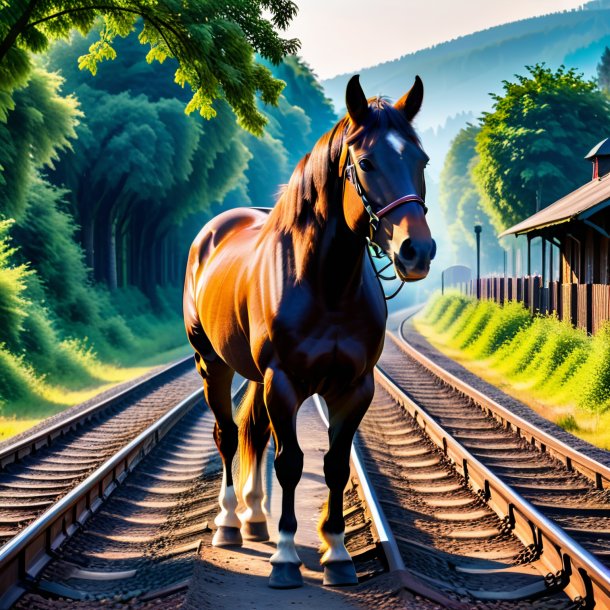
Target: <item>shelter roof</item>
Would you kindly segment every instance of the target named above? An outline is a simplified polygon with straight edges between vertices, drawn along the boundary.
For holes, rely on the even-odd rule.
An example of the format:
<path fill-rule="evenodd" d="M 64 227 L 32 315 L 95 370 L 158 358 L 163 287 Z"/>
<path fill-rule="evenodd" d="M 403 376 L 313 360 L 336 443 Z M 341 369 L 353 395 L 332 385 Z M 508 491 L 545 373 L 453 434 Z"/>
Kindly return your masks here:
<path fill-rule="evenodd" d="M 574 220 L 585 220 L 592 216 L 606 207 L 610 206 L 610 172 L 602 177 L 590 181 L 562 198 L 519 223 L 501 233 L 499 237 L 515 234 L 516 235 L 523 234 L 546 227 Z M 607 142 L 605 139 L 598 147 Z"/>

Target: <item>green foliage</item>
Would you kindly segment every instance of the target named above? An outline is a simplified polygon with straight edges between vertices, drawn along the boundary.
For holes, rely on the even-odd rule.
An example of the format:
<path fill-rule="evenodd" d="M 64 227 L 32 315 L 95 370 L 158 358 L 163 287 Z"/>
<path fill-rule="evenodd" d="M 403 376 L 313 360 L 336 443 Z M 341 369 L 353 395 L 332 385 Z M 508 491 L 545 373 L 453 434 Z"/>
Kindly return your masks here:
<path fill-rule="evenodd" d="M 461 130 L 453 140 L 444 162 L 440 182 L 439 204 L 447 224 L 449 241 L 454 254 L 455 261 L 464 264 L 475 264 L 476 243 L 473 228 L 476 223 L 482 226 L 481 238 L 485 264 L 490 265 L 502 263 L 502 249 L 497 245 L 496 232 L 490 222 L 488 212 L 481 206 L 481 198 L 472 177 L 472 170 L 480 160 L 476 152 L 476 140 L 481 131 L 480 127 L 469 124 Z"/>
<path fill-rule="evenodd" d="M 75 239 L 76 228 L 72 216 L 64 210 L 67 192 L 53 186 L 40 178 L 36 178 L 29 189 L 26 210 L 21 221 L 14 226 L 12 233 L 15 240 L 20 246 L 18 256 L 23 261 L 29 261 L 43 287 L 36 296 L 40 300 L 45 300 L 47 304 L 66 325 L 93 320 L 95 316 L 91 304 L 90 283 L 82 251 Z"/>
<path fill-rule="evenodd" d="M 532 319 L 529 312 L 520 303 L 512 302 L 501 306 L 491 301 L 481 301 L 454 294 L 435 297 L 422 312 L 420 319 L 423 324 L 434 331 L 443 344 L 460 350 L 468 360 L 485 360 L 485 366 L 504 375 L 509 382 L 526 386 L 531 394 L 546 401 L 553 401 L 557 404 L 574 405 L 589 412 L 600 413 L 610 409 L 610 324 L 592 337 L 553 317 L 539 316 Z M 557 422 L 567 429 L 572 425 L 568 418 Z"/>
<path fill-rule="evenodd" d="M 8 233 L 13 221 L 0 221 L 0 345 L 8 344 L 14 347 L 18 342 L 18 337 L 21 330 L 23 321 L 27 314 L 26 310 L 28 302 L 24 295 L 27 277 L 31 273 L 25 265 L 16 265 L 13 260 L 15 248 L 11 246 Z"/>
<path fill-rule="evenodd" d="M 99 37 L 78 60 L 79 67 L 96 74 L 99 63 L 116 58 L 114 43 L 117 37 L 125 38 L 139 28 L 138 40 L 149 47 L 146 61 L 163 63 L 166 58 L 176 58 L 175 81 L 183 88 L 187 83 L 193 92 L 186 108 L 187 114 L 196 110 L 205 118 L 216 117 L 215 101 L 225 99 L 235 113 L 241 126 L 255 134 L 261 134 L 266 121 L 256 104 L 257 94 L 267 104 L 276 104 L 284 83 L 273 77 L 270 70 L 255 58 L 255 52 L 277 65 L 285 55 L 297 52 L 300 43 L 295 39 L 284 39 L 280 35 L 296 14 L 297 6 L 290 0 L 196 0 L 184 3 L 180 0 L 108 0 L 103 6 L 84 0 L 14 0 L 0 4 L 0 79 L 3 96 L 0 100 L 0 113 L 11 105 L 10 93 L 22 84 L 29 68 L 28 52 L 39 53 L 46 51 L 51 41 L 67 38 L 75 30 L 84 35 L 100 22 Z"/>
<path fill-rule="evenodd" d="M 516 82 L 504 81 L 504 95 L 494 95 L 493 112 L 484 114 L 476 149 L 480 159 L 473 171 L 474 177 L 482 197 L 482 204 L 496 229 L 500 231 L 520 221 L 581 185 L 590 177 L 590 169 L 581 158 L 599 138 L 610 130 L 610 100 L 597 89 L 594 81 L 587 81 L 573 69 L 560 68 L 555 72 L 541 64 L 527 67 L 528 76 L 516 76 Z"/>
<path fill-rule="evenodd" d="M 520 331 L 528 328 L 532 321 L 530 313 L 519 302 L 509 302 L 497 311 L 495 306 L 490 302 L 489 317 L 483 331 L 475 339 L 474 331 L 471 331 L 470 350 L 473 356 L 477 358 L 485 358 L 493 355 L 503 346 L 508 344 Z"/>
<path fill-rule="evenodd" d="M 187 239 L 176 238 L 180 225 L 195 214 L 208 213 L 213 203 L 221 202 L 242 178 L 250 156 L 239 136 L 240 132 L 228 104 L 219 100 L 215 105 L 219 120 L 209 123 L 196 117 L 186 117 L 182 111 L 182 102 L 173 96 L 179 89 L 170 89 L 164 81 L 167 70 L 165 66 L 148 66 L 137 53 L 138 43 L 130 38 L 116 44 L 122 60 L 119 76 L 109 67 L 102 66 L 95 80 L 74 69 L 72 59 L 90 43 L 91 35 L 87 40 L 77 37 L 70 45 L 58 44 L 49 55 L 48 66 L 66 75 L 66 89 L 78 97 L 85 117 L 77 129 L 78 137 L 72 153 L 66 154 L 50 177 L 54 182 L 70 190 L 71 210 L 82 230 L 81 241 L 86 253 L 86 263 L 94 269 L 95 278 L 113 287 L 135 284 L 153 296 L 155 283 L 167 281 L 167 277 L 159 277 L 158 249 L 171 241 L 179 243 L 177 256 L 182 257 L 194 235 Z M 139 75 L 129 87 L 127 75 Z M 117 80 L 129 89 L 117 92 Z"/>
<path fill-rule="evenodd" d="M 574 391 L 579 393 L 581 406 L 593 411 L 599 410 L 602 404 L 606 408 L 610 407 L 610 325 L 609 323 L 592 338 L 590 353 L 583 366 L 574 377 L 573 386 Z"/>
<path fill-rule="evenodd" d="M 452 295 L 452 298 L 447 300 L 447 305 L 442 308 L 442 312 L 438 317 L 435 324 L 438 330 L 441 332 L 445 331 L 453 326 L 457 319 L 462 313 L 464 309 L 469 304 L 469 300 L 465 297 L 455 294 L 457 295 Z"/>
<path fill-rule="evenodd" d="M 34 401 L 40 398 L 36 396 L 36 391 L 40 386 L 40 381 L 31 367 L 24 362 L 23 356 L 17 356 L 6 349 L 6 345 L 0 344 L 0 413 L 9 403 L 18 403 L 30 400 Z"/>
<path fill-rule="evenodd" d="M 17 218 L 23 213 L 30 183 L 35 174 L 34 169 L 42 166 L 53 167 L 53 163 L 57 161 L 59 153 L 71 147 L 70 141 L 76 136 L 75 126 L 82 115 L 78 109 L 75 98 L 61 96 L 60 89 L 63 81 L 58 75 L 36 68 L 31 73 L 26 85 L 13 93 L 14 105 L 4 121 L 0 121 L 0 165 L 3 169 L 0 173 L 0 215 Z"/>

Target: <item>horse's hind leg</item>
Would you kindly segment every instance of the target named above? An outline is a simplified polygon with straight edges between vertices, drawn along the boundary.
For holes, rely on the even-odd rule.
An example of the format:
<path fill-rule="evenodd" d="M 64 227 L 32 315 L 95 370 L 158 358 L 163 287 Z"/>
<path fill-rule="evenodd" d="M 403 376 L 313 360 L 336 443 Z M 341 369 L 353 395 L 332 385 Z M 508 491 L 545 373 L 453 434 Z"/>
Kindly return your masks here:
<path fill-rule="evenodd" d="M 249 540 L 264 541 L 269 539 L 266 516 L 263 506 L 264 502 L 263 478 L 262 473 L 264 455 L 270 436 L 270 423 L 264 402 L 264 386 L 251 380 L 242 404 L 239 419 L 240 485 L 241 492 L 246 509 L 240 516 L 242 521 L 242 535 Z"/>
<path fill-rule="evenodd" d="M 282 511 L 278 526 L 279 536 L 277 551 L 271 558 L 272 570 L 268 586 L 275 588 L 293 588 L 303 585 L 303 580 L 299 568 L 301 564 L 294 541 L 297 525 L 295 510 L 295 489 L 301 477 L 303 468 L 303 454 L 298 444 L 296 432 L 296 416 L 301 401 L 287 375 L 280 369 L 267 369 L 264 381 L 265 402 L 272 426 L 276 449 L 274 465 L 277 478 L 282 490 Z"/>
<path fill-rule="evenodd" d="M 240 531 L 241 523 L 236 513 L 238 504 L 232 474 L 232 463 L 238 447 L 238 430 L 232 416 L 231 385 L 234 371 L 229 367 L 217 356 L 213 359 L 204 359 L 198 352 L 196 355 L 197 367 L 203 379 L 204 392 L 206 400 L 216 419 L 214 430 L 214 439 L 223 462 L 223 476 L 221 490 L 219 496 L 220 512 L 216 517 L 214 523 L 218 527 L 211 543 L 216 546 L 242 545 L 242 539 Z"/>
<path fill-rule="evenodd" d="M 350 472 L 349 459 L 353 437 L 373 397 L 374 386 L 373 377 L 369 376 L 343 394 L 328 397 L 329 423 L 329 450 L 324 457 L 324 472 L 329 491 L 329 495 L 326 514 L 322 515 L 319 531 L 326 550 L 320 561 L 324 566 L 324 584 L 333 586 L 357 584 L 358 582 L 353 562 L 344 544 L 345 521 L 343 515 L 343 507 L 344 491 L 348 481 Z"/>

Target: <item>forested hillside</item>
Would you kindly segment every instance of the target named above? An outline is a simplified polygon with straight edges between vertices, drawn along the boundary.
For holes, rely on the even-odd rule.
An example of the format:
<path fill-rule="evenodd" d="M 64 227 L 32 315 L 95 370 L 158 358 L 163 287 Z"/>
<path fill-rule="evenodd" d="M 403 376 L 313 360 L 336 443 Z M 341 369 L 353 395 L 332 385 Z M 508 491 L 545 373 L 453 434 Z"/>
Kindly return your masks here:
<path fill-rule="evenodd" d="M 96 77 L 79 69 L 77 59 L 85 53 L 98 34 L 85 38 L 76 35 L 70 44 L 57 42 L 21 88 L 14 90 L 14 108 L 4 109 L 6 122 L 0 122 L 0 181 L 0 312 L 0 415 L 38 416 L 85 397 L 83 389 L 121 378 L 121 372 L 112 365 L 152 362 L 156 355 L 186 343 L 181 320 L 181 287 L 188 246 L 204 222 L 221 209 L 236 205 L 273 205 L 276 191 L 289 177 L 294 164 L 335 121 L 334 111 L 308 67 L 294 56 L 271 68 L 275 75 L 287 83 L 277 107 L 258 104 L 269 123 L 260 139 L 240 128 L 228 104 L 220 98 L 214 102 L 215 118 L 209 122 L 197 114 L 185 115 L 184 108 L 192 94 L 173 84 L 174 60 L 149 65 L 135 36 L 116 40 L 117 61 L 99 64 Z"/>
<path fill-rule="evenodd" d="M 430 172 L 437 180 L 451 140 L 466 123 L 477 118 L 482 112 L 490 109 L 492 101 L 488 93 L 499 93 L 502 88 L 502 81 L 522 73 L 525 66 L 543 62 L 554 70 L 562 64 L 576 68 L 588 77 L 595 76 L 597 66 L 605 46 L 610 44 L 610 4 L 596 0 L 585 5 L 584 9 L 548 15 L 506 24 L 468 35 L 374 66 L 354 71 L 360 73 L 364 89 L 371 95 L 381 93 L 397 99 L 402 94 L 416 73 L 422 77 L 425 87 L 425 100 L 417 121 L 427 152 L 431 157 Z M 324 89 L 338 109 L 344 106 L 344 87 L 351 73 L 323 81 Z"/>

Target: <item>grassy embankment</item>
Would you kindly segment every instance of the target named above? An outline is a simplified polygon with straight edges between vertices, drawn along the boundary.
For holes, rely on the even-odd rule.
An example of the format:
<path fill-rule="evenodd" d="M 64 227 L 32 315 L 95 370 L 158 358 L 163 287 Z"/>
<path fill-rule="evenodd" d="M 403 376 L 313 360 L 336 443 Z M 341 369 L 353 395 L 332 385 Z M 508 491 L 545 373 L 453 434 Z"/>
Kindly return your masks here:
<path fill-rule="evenodd" d="M 529 405 L 543 416 L 579 437 L 605 449 L 610 449 L 610 324 L 592 337 L 553 317 L 537 316 L 533 318 L 521 304 L 514 302 L 501 306 L 493 302 L 480 301 L 457 294 L 434 297 L 415 319 L 415 326 L 433 345 L 478 375 Z"/>
<path fill-rule="evenodd" d="M 46 417 L 87 400 L 115 385 L 142 375 L 155 366 L 167 363 L 190 353 L 182 321 L 174 302 L 181 289 L 174 287 L 159 291 L 155 306 L 136 289 L 111 292 L 89 285 L 88 292 L 95 309 L 82 313 L 87 316 L 67 334 L 51 312 L 25 300 L 13 302 L 12 306 L 21 308 L 19 340 L 13 347 L 0 342 L 0 441 L 28 429 Z M 0 279 L 0 297 L 7 297 L 5 292 Z M 0 298 L 0 309 L 9 305 L 5 299 Z M 4 274 L 3 281 L 16 280 Z"/>
<path fill-rule="evenodd" d="M 91 282 L 79 245 L 71 239 L 75 227 L 67 215 L 50 205 L 47 197 L 35 210 L 35 218 L 44 221 L 44 228 L 37 227 L 31 218 L 20 226 L 9 220 L 0 220 L 0 441 L 31 427 L 44 418 L 89 399 L 112 386 L 143 374 L 153 366 L 169 362 L 189 353 L 181 316 L 181 286 L 157 287 L 149 297 L 132 286 L 109 291 L 103 284 Z M 15 247 L 11 239 L 12 231 L 32 232 L 20 240 L 29 247 Z M 36 266 L 28 261 L 36 258 Z"/>
<path fill-rule="evenodd" d="M 16 355 L 7 350 L 4 345 L 0 345 L 0 382 L 2 386 L 0 402 L 0 441 L 28 429 L 47 417 L 74 405 L 79 404 L 116 385 L 142 375 L 155 367 L 188 355 L 191 351 L 186 342 L 181 318 L 177 315 L 163 315 L 159 317 L 151 313 L 146 313 L 125 320 L 126 327 L 121 338 L 122 346 L 104 350 L 103 356 L 99 354 L 88 340 L 64 339 L 55 343 L 45 356 L 53 361 L 50 365 L 26 358 L 26 354 Z"/>

